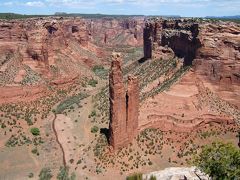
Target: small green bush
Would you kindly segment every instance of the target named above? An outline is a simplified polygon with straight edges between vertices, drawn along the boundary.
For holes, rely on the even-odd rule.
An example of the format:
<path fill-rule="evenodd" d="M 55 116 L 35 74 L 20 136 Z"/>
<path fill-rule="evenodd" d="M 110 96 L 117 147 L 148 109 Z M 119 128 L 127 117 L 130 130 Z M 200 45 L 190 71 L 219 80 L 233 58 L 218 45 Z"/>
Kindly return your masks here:
<path fill-rule="evenodd" d="M 31 152 L 34 154 L 37 154 L 38 152 L 37 148 L 34 148 L 34 150 L 33 148 Z"/>
<path fill-rule="evenodd" d="M 69 172 L 69 167 L 60 167 L 60 171 L 57 176 L 57 179 L 60 180 L 75 180 L 76 178 L 76 177 L 75 173 L 72 173 L 70 177 Z"/>
<path fill-rule="evenodd" d="M 50 168 L 43 168 L 40 172 L 39 176 L 39 180 L 49 180 L 53 177 L 52 176 Z"/>
<path fill-rule="evenodd" d="M 30 130 L 33 135 L 36 136 L 40 135 L 40 130 L 37 128 L 31 128 L 31 130 Z"/>
<path fill-rule="evenodd" d="M 34 176 L 34 174 L 33 173 L 29 173 L 28 177 L 31 178 L 35 177 Z"/>
<path fill-rule="evenodd" d="M 138 173 L 131 175 L 126 178 L 126 180 L 142 180 L 142 173 Z"/>
<path fill-rule="evenodd" d="M 150 180 L 157 180 L 156 176 L 152 175 L 151 174 Z"/>
<path fill-rule="evenodd" d="M 99 129 L 97 126 L 93 126 L 91 129 L 92 134 L 93 133 L 97 133 Z"/>
<path fill-rule="evenodd" d="M 96 84 L 98 84 L 98 81 L 93 79 L 90 79 L 88 83 L 88 85 L 93 86 L 91 87 L 96 87 Z"/>
<path fill-rule="evenodd" d="M 89 116 L 88 115 L 89 118 L 94 117 L 97 115 L 96 110 L 93 110 Z"/>

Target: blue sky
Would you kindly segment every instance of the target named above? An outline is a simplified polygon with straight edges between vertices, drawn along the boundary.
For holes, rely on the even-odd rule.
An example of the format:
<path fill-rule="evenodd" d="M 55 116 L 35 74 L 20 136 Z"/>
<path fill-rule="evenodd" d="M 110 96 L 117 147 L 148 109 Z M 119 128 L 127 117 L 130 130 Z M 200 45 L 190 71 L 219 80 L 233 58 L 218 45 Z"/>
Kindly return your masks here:
<path fill-rule="evenodd" d="M 192 17 L 199 17 L 211 15 L 212 16 L 239 15 L 240 13 L 240 0 L 0 0 L 0 12 L 11 12 L 25 14 L 52 14 L 56 12 L 79 13 L 91 13 L 114 14 L 126 14 L 130 15 L 134 14 L 149 15 L 178 15 Z"/>

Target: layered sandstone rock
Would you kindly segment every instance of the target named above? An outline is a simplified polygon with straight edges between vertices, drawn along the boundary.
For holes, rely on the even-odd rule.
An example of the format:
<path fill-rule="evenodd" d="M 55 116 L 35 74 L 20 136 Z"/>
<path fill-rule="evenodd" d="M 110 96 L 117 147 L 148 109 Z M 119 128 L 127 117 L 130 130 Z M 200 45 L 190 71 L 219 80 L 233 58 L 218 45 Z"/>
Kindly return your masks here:
<path fill-rule="evenodd" d="M 135 17 L 131 18 L 118 19 L 114 18 L 108 18 L 96 19 L 88 20 L 88 28 L 92 39 L 98 44 L 103 44 L 109 46 L 120 46 L 124 45 L 133 46 L 141 46 L 143 43 L 143 35 L 142 37 L 144 19 L 140 17 L 139 18 Z"/>
<path fill-rule="evenodd" d="M 196 57 L 196 53 L 197 49 L 201 46 L 201 44 L 198 38 L 198 34 L 199 32 L 198 28 L 198 24 L 190 22 L 186 22 L 179 20 L 171 20 L 169 21 L 165 20 L 161 20 L 156 22 L 151 23 L 147 22 L 144 29 L 144 58 L 151 58 L 154 54 L 154 57 L 158 57 L 165 53 L 165 51 L 169 51 L 168 48 L 170 48 L 175 54 L 177 56 L 184 59 L 184 63 L 187 65 L 191 65 L 192 61 Z M 158 47 L 165 47 L 164 49 Z"/>
<path fill-rule="evenodd" d="M 109 77 L 110 104 L 110 123 L 109 127 L 110 131 L 110 145 L 115 149 L 123 147 L 133 140 L 133 138 L 137 135 L 138 127 L 138 122 L 139 100 L 139 95 L 138 80 L 136 77 L 130 76 L 128 78 L 128 87 L 126 92 L 124 84 L 122 71 L 121 66 L 121 55 L 117 53 L 113 53 L 112 58 L 112 62 L 111 71 Z"/>
<path fill-rule="evenodd" d="M 146 23 L 144 30 L 144 58 L 154 58 L 167 59 L 178 58 L 183 59 L 184 65 L 192 65 L 195 72 L 199 79 L 203 81 L 205 86 L 206 86 L 216 93 L 222 98 L 240 107 L 239 101 L 235 101 L 237 99 L 232 97 L 237 96 L 239 99 L 240 83 L 240 74 L 239 76 L 240 68 L 240 25 L 229 22 L 214 22 L 204 21 L 202 22 L 189 19 L 173 20 L 166 20 L 161 19 L 157 20 L 153 20 Z"/>
<path fill-rule="evenodd" d="M 113 54 L 112 61 L 111 72 L 109 76 L 109 81 L 110 101 L 110 128 L 109 126 L 110 132 L 110 143 L 114 148 L 118 148 L 123 146 L 127 144 L 128 142 L 127 126 L 126 117 L 126 96 L 123 78 L 121 66 L 121 63 L 120 54 Z"/>
<path fill-rule="evenodd" d="M 21 71 L 25 68 L 28 67 L 37 74 L 41 75 L 45 78 L 49 78 L 54 75 L 54 71 L 57 67 L 62 68 L 62 74 L 64 71 L 68 71 L 64 65 L 61 67 L 61 59 L 75 59 L 75 57 L 79 57 L 81 59 L 79 52 L 71 47 L 75 42 L 76 48 L 87 48 L 89 41 L 88 31 L 85 23 L 83 19 L 77 18 L 76 19 L 70 18 L 66 19 L 52 18 L 34 18 L 32 19 L 7 21 L 3 20 L 0 21 L 0 58 L 5 54 L 10 52 L 12 54 L 12 58 L 8 59 L 3 65 L 10 66 L 10 61 L 14 61 L 16 68 Z M 70 76 L 74 74 L 65 74 L 65 76 Z M 79 72 L 75 72 L 75 75 L 80 73 Z M 73 68 L 72 70 L 68 72 L 74 72 Z"/>
<path fill-rule="evenodd" d="M 130 75 L 128 78 L 127 98 L 126 102 L 127 106 L 127 124 L 128 136 L 131 141 L 137 134 L 138 127 L 139 103 L 139 86 L 138 79 L 135 77 Z"/>

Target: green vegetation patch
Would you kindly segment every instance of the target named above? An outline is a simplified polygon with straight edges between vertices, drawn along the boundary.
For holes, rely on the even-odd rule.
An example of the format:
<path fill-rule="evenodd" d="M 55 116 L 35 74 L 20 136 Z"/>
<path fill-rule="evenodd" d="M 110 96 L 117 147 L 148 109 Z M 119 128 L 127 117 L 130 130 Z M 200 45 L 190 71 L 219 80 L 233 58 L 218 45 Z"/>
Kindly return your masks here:
<path fill-rule="evenodd" d="M 201 152 L 196 156 L 194 157 L 193 164 L 200 168 L 200 169 L 214 179 L 222 179 L 220 180 L 229 179 L 239 179 L 240 175 L 240 150 L 232 144 L 230 143 L 215 142 L 210 145 L 207 145 L 203 147 Z"/>
<path fill-rule="evenodd" d="M 96 116 L 97 114 L 96 110 L 93 110 L 91 113 L 91 115 L 90 113 L 88 117 L 91 118 Z"/>
<path fill-rule="evenodd" d="M 53 176 L 51 171 L 50 168 L 43 168 L 40 172 L 39 176 L 39 180 L 50 180 Z"/>
<path fill-rule="evenodd" d="M 71 175 L 69 175 L 69 167 L 60 167 L 60 171 L 57 176 L 57 179 L 60 180 L 75 180 L 76 178 L 76 177 L 75 173 L 71 173 Z"/>
<path fill-rule="evenodd" d="M 80 101 L 85 98 L 89 96 L 88 95 L 83 93 L 79 93 L 79 94 L 72 96 L 61 102 L 57 107 L 55 111 L 56 114 L 60 114 L 66 109 L 70 108 L 71 106 L 75 104 L 79 105 Z"/>
<path fill-rule="evenodd" d="M 131 175 L 126 178 L 126 180 L 142 180 L 143 178 L 142 177 L 142 173 L 138 173 Z"/>
<path fill-rule="evenodd" d="M 102 79 L 107 79 L 108 77 L 108 70 L 107 70 L 101 65 L 97 65 L 92 68 L 92 69 L 95 74 L 96 75 Z"/>
<path fill-rule="evenodd" d="M 37 128 L 31 128 L 30 131 L 34 136 L 36 136 L 40 135 L 40 130 Z"/>
<path fill-rule="evenodd" d="M 88 85 L 93 86 L 91 87 L 96 87 L 96 86 L 98 83 L 98 81 L 94 79 L 90 79 L 88 83 Z"/>
<path fill-rule="evenodd" d="M 97 133 L 99 129 L 97 126 L 93 126 L 91 129 L 92 134 L 93 133 Z"/>

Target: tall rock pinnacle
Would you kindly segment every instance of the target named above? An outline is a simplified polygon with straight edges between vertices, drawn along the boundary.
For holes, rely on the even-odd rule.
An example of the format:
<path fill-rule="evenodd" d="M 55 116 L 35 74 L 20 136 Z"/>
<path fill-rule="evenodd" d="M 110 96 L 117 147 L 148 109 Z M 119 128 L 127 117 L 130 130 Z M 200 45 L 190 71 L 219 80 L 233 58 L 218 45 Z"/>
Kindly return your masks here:
<path fill-rule="evenodd" d="M 121 66 L 121 54 L 117 53 L 112 53 L 112 60 L 111 71 L 109 77 L 110 104 L 110 123 L 109 127 L 110 131 L 110 145 L 115 149 L 117 149 L 125 146 L 137 135 L 138 121 L 139 97 L 138 82 L 137 78 L 132 76 L 128 76 L 128 87 L 126 92 L 124 85 L 123 76 Z"/>

